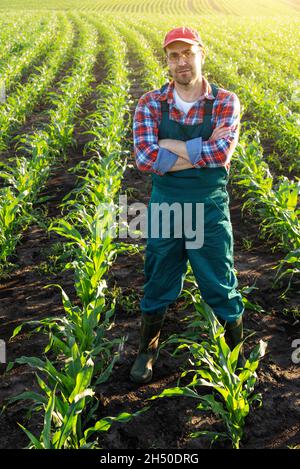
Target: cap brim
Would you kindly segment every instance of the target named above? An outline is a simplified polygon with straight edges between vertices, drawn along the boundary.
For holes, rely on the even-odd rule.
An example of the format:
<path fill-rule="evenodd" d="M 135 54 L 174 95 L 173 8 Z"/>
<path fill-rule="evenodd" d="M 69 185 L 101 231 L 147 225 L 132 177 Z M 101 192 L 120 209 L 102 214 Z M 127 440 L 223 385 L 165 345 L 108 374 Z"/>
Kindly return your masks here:
<path fill-rule="evenodd" d="M 168 46 L 170 44 L 174 42 L 179 41 L 194 45 L 202 45 L 201 42 L 190 39 L 184 38 L 175 38 L 177 39 L 173 39 L 168 42 L 163 46 L 164 48 Z"/>

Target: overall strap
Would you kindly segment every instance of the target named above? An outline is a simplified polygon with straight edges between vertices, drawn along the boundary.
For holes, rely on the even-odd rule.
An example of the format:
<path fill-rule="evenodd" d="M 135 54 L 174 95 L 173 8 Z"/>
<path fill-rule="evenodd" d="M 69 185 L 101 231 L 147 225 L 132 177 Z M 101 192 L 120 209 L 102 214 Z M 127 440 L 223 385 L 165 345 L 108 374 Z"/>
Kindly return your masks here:
<path fill-rule="evenodd" d="M 202 130 L 203 134 L 202 135 L 204 140 L 208 140 L 211 135 L 213 131 L 212 126 L 212 111 L 214 103 L 214 100 L 210 99 L 205 99 L 204 108 L 204 113 L 203 117 Z M 218 92 L 218 88 L 214 85 L 213 84 L 211 85 L 213 96 L 216 97 Z"/>
<path fill-rule="evenodd" d="M 166 112 L 169 113 L 169 105 L 167 101 L 162 101 L 161 104 L 161 111 L 162 113 Z"/>
<path fill-rule="evenodd" d="M 214 100 L 209 99 L 205 99 L 205 103 L 204 114 L 206 116 L 212 116 L 212 107 L 213 109 Z M 217 85 L 211 84 L 212 92 L 213 96 L 216 98 L 218 91 Z"/>

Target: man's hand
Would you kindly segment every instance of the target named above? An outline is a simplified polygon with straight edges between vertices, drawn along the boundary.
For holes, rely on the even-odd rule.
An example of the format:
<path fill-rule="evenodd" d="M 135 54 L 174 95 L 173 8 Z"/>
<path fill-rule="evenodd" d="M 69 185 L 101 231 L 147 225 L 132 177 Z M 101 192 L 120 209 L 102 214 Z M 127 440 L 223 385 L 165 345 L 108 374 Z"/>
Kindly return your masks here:
<path fill-rule="evenodd" d="M 228 127 L 222 126 L 218 127 L 216 127 L 213 132 L 211 136 L 209 137 L 209 141 L 224 138 L 227 136 L 230 131 Z"/>
<path fill-rule="evenodd" d="M 179 140 L 169 139 L 162 139 L 157 141 L 159 146 L 168 150 L 175 154 L 187 162 L 191 162 L 188 154 L 187 151 L 185 142 Z"/>
<path fill-rule="evenodd" d="M 168 149 L 169 143 L 171 139 L 159 139 L 158 142 L 158 144 L 160 147 Z"/>
<path fill-rule="evenodd" d="M 178 159 L 176 162 L 168 172 L 172 172 L 179 171 L 187 169 L 193 168 L 195 167 L 191 164 L 192 163 L 187 161 L 182 158 L 178 158 Z"/>
<path fill-rule="evenodd" d="M 184 169 L 195 168 L 191 163 L 190 158 L 187 151 L 186 142 L 172 139 L 158 139 L 158 145 L 163 148 L 165 148 L 178 156 L 179 158 L 169 171 L 171 172 L 175 171 L 179 171 Z M 228 136 L 230 132 L 230 128 L 224 125 L 215 128 L 212 134 L 209 139 L 209 141 L 214 141 Z M 235 145 L 235 141 L 231 145 L 234 150 Z"/>

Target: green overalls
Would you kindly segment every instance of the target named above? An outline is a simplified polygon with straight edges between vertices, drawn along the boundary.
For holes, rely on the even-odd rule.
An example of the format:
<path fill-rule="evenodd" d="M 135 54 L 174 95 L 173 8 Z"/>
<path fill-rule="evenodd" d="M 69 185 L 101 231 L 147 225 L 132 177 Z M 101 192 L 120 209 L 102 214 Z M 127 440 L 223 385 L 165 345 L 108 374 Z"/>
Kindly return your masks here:
<path fill-rule="evenodd" d="M 204 203 L 204 242 L 202 247 L 190 249 L 186 246 L 187 239 L 184 233 L 180 238 L 174 236 L 174 217 L 171 217 L 171 229 L 169 238 L 163 238 L 160 225 L 158 237 L 152 236 L 148 231 L 144 272 L 146 280 L 144 287 L 144 295 L 140 304 L 142 313 L 158 313 L 166 310 L 169 305 L 175 301 L 181 292 L 189 261 L 202 296 L 218 317 L 229 322 L 235 321 L 244 311 L 241 294 L 237 290 L 238 283 L 233 268 L 233 238 L 229 207 L 229 197 L 226 187 L 228 180 L 228 173 L 225 167 L 213 168 L 194 168 L 173 172 L 167 172 L 162 176 L 152 173 L 152 192 L 148 207 L 148 228 L 150 232 L 151 220 L 151 204 L 166 202 L 170 204 L 175 202 L 180 203 L 183 211 L 184 202 L 190 202 L 193 211 L 192 224 L 194 229 L 195 204 L 200 202 Z M 206 99 L 203 124 L 197 125 L 185 125 L 169 119 L 169 106 L 166 100 L 162 102 L 162 118 L 159 128 L 159 139 L 174 139 L 184 141 L 202 136 L 203 140 L 208 140 L 213 131 L 211 122 L 213 101 Z M 217 87 L 212 85 L 213 95 L 217 96 Z"/>

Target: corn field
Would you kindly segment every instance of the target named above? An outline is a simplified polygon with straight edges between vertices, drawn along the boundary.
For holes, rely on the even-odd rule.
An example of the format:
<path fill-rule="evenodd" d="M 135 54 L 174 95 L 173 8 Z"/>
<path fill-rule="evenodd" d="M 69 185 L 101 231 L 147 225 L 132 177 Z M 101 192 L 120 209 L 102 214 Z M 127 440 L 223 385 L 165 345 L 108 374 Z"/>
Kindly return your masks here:
<path fill-rule="evenodd" d="M 300 123 L 300 4 L 295 0 L 238 1 L 182 0 L 94 0 L 78 1 L 0 0 L 0 405 L 0 447 L 39 449 L 118 449 L 163 448 L 173 449 L 238 448 L 292 449 L 300 446 L 299 391 L 300 365 Z M 231 220 L 233 225 L 235 266 L 245 309 L 245 348 L 248 359 L 242 371 L 237 369 L 238 348 L 231 352 L 224 338 L 224 330 L 210 307 L 204 302 L 190 268 L 181 295 L 168 311 L 153 382 L 140 387 L 129 381 L 129 372 L 138 346 L 140 315 L 139 303 L 143 293 L 145 238 L 123 239 L 114 214 L 120 215 L 119 196 L 126 196 L 127 203 L 148 203 L 151 189 L 150 175 L 137 169 L 133 152 L 132 125 L 134 110 L 141 95 L 166 83 L 170 79 L 162 45 L 166 32 L 180 25 L 198 29 L 208 51 L 202 72 L 209 82 L 238 94 L 241 104 L 241 125 L 239 142 L 232 158 L 229 187 Z"/>

